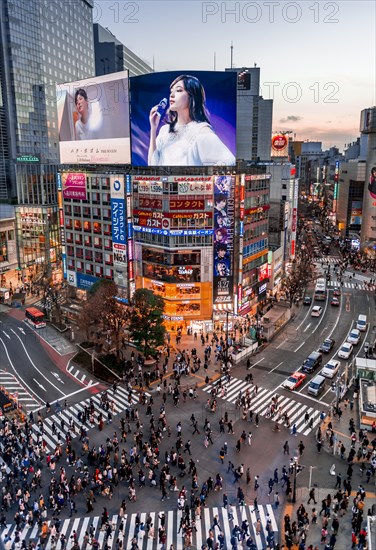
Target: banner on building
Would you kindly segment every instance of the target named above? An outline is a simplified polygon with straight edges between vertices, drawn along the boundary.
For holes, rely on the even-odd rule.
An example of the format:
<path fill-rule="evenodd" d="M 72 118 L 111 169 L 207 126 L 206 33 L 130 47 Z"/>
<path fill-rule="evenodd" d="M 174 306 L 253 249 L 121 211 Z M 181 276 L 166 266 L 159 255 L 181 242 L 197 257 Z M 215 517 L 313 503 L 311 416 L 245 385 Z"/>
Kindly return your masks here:
<path fill-rule="evenodd" d="M 127 247 L 126 224 L 125 192 L 124 187 L 124 180 L 123 176 L 111 176 L 110 180 L 111 198 L 112 233 L 113 261 L 114 265 L 126 266 L 127 260 Z"/>
<path fill-rule="evenodd" d="M 63 195 L 63 199 L 74 199 L 85 200 L 87 199 L 86 184 L 86 173 L 61 173 L 61 179 Z"/>
<path fill-rule="evenodd" d="M 214 267 L 213 282 L 213 300 L 214 306 L 221 304 L 227 304 L 231 306 L 233 303 L 233 253 L 234 228 L 234 200 L 235 176 L 216 176 L 214 179 L 214 238 L 213 249 L 214 259 L 213 263 Z"/>

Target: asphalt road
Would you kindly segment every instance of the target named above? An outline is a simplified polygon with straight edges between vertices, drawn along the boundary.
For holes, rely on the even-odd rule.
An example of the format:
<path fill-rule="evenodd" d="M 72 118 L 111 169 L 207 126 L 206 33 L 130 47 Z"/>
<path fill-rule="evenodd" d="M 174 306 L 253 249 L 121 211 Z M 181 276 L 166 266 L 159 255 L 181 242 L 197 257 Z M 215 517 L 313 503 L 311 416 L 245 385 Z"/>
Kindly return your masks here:
<path fill-rule="evenodd" d="M 47 352 L 48 344 L 42 341 L 39 334 L 27 324 L 9 314 L 0 313 L 0 371 L 0 384 L 6 378 L 4 373 L 9 373 L 15 377 L 33 401 L 28 401 L 29 411 L 44 406 L 47 401 L 51 403 L 65 400 L 82 399 L 81 391 L 88 392 L 86 386 L 67 373 L 66 369 L 68 358 L 61 357 L 55 364 L 52 356 Z"/>
<path fill-rule="evenodd" d="M 272 430 L 274 424 L 260 413 L 259 428 L 247 421 L 243 421 L 233 399 L 219 399 L 217 412 L 212 414 L 204 410 L 208 392 L 201 386 L 197 400 L 180 401 L 178 408 L 173 407 L 171 398 L 166 402 L 167 420 L 173 434 L 169 438 L 165 433 L 160 445 L 160 453 L 163 461 L 164 453 L 175 446 L 177 421 L 182 420 L 182 441 L 191 440 L 192 457 L 197 467 L 199 487 L 210 476 L 214 478 L 218 472 L 222 475 L 224 484 L 222 492 L 211 492 L 207 503 L 211 511 L 221 509 L 223 491 L 235 503 L 237 487 L 232 473 L 227 469 L 229 459 L 236 467 L 242 464 L 251 471 L 252 484 L 246 485 L 244 478 L 241 482 L 247 505 L 252 505 L 256 495 L 263 514 L 272 510 L 277 533 L 285 502 L 283 489 L 278 487 L 281 497 L 281 508 L 272 508 L 275 491 L 269 495 L 268 481 L 277 467 L 281 473 L 282 466 L 288 464 L 291 457 L 298 455 L 297 446 L 301 440 L 306 447 L 299 463 L 305 467 L 297 479 L 297 502 L 305 497 L 309 480 L 317 486 L 317 499 L 324 498 L 324 492 L 333 488 L 333 479 L 329 472 L 335 458 L 327 453 L 317 454 L 314 437 L 317 424 L 309 432 L 303 425 L 295 438 L 285 427 L 279 433 Z M 342 292 L 340 308 L 330 306 L 331 290 L 320 319 L 309 316 L 311 307 L 301 308 L 297 316 L 265 350 L 253 358 L 252 370 L 254 382 L 265 395 L 265 404 L 274 392 L 283 397 L 299 419 L 307 408 L 318 417 L 319 411 L 326 408 L 334 398 L 330 388 L 318 399 L 307 396 L 305 386 L 293 393 L 281 388 L 283 381 L 300 366 L 303 360 L 327 337 L 334 337 L 336 344 L 327 360 L 334 356 L 360 312 L 368 315 L 370 322 L 374 316 L 373 294 L 353 287 Z M 55 365 L 38 336 L 30 327 L 8 315 L 0 314 L 0 322 L 0 368 L 13 372 L 28 389 L 38 403 L 57 400 L 61 402 L 68 396 L 72 407 L 65 415 L 75 414 L 75 406 L 91 395 L 90 391 L 66 372 L 62 361 Z M 169 499 L 161 502 L 159 488 L 137 488 L 137 503 L 127 502 L 130 517 L 139 511 L 156 513 L 162 510 L 175 514 L 177 506 L 177 493 L 171 493 Z M 77 498 L 77 518 L 98 517 L 105 505 L 112 516 L 118 514 L 120 501 L 128 495 L 127 485 L 123 482 L 116 486 L 112 500 L 99 495 L 92 514 L 86 514 L 85 498 L 81 494 Z M 113 422 L 101 432 L 95 427 L 89 429 L 90 445 L 98 447 L 116 432 L 120 434 L 119 420 L 126 405 L 126 397 L 119 394 L 113 397 L 118 406 Z M 235 435 L 219 433 L 219 419 L 226 413 L 234 422 Z M 234 446 L 243 430 L 253 433 L 252 446 L 244 445 L 238 453 Z M 205 449 L 203 427 L 206 417 L 211 421 L 213 432 L 213 444 Z M 146 440 L 149 435 L 149 420 L 143 407 L 138 406 Z M 246 373 L 245 364 L 231 370 L 232 377 L 242 382 Z M 150 391 L 155 401 L 153 411 L 156 419 L 162 400 L 153 386 Z M 193 412 L 198 421 L 201 434 L 193 435 L 189 419 Z M 46 495 L 50 476 L 45 466 L 43 478 L 42 490 Z M 221 464 L 219 453 L 225 442 L 229 445 L 225 463 Z M 190 477 L 178 478 L 179 489 L 185 484 L 190 490 Z M 260 488 L 255 492 L 252 480 L 255 475 L 260 475 Z M 367 338 L 367 333 L 362 333 L 362 343 L 355 347 L 355 354 L 362 353 L 362 344 Z M 121 445 L 129 452 L 134 437 L 130 433 L 127 443 Z M 291 452 L 287 456 L 283 454 L 283 443 L 289 442 Z M 188 386 L 196 382 L 195 378 L 182 379 L 182 385 Z M 69 521 L 67 510 L 63 510 L 61 516 L 64 521 Z M 80 452 L 80 444 L 76 438 L 73 446 Z M 74 468 L 67 466 L 69 476 L 75 474 Z M 341 371 L 345 369 L 346 361 L 341 361 Z M 246 513 L 253 519 L 250 508 Z M 189 458 L 185 453 L 184 457 L 187 463 Z M 133 422 L 132 433 L 136 429 Z"/>
<path fill-rule="evenodd" d="M 327 338 L 333 338 L 336 342 L 330 353 L 323 355 L 323 365 L 332 359 L 340 360 L 341 364 L 339 373 L 344 375 L 347 362 L 349 376 L 351 376 L 351 361 L 356 356 L 364 357 L 363 345 L 372 329 L 372 319 L 376 322 L 374 313 L 375 309 L 373 292 L 354 288 L 343 288 L 339 307 L 330 306 L 333 291 L 329 286 L 328 296 L 326 302 L 316 302 L 312 300 L 311 306 L 305 306 L 300 309 L 298 315 L 288 325 L 267 347 L 254 362 L 252 369 L 253 375 L 259 385 L 284 393 L 289 391 L 281 387 L 286 378 L 299 369 L 305 359 L 313 351 L 317 351 L 322 342 Z M 366 314 L 369 321 L 366 332 L 361 332 L 361 340 L 358 345 L 354 346 L 354 352 L 347 361 L 337 357 L 338 350 L 355 324 L 357 318 L 360 313 Z M 294 394 L 295 398 L 307 400 L 317 403 L 329 404 L 334 399 L 329 380 L 325 392 L 317 399 L 307 395 L 307 387 L 311 379 L 320 372 L 321 366 L 313 374 L 307 375 L 305 382 Z M 323 314 L 319 318 L 310 316 L 313 305 L 321 305 L 323 309 Z M 313 286 L 305 294 L 313 297 Z M 269 376 L 272 371 L 273 376 Z"/>

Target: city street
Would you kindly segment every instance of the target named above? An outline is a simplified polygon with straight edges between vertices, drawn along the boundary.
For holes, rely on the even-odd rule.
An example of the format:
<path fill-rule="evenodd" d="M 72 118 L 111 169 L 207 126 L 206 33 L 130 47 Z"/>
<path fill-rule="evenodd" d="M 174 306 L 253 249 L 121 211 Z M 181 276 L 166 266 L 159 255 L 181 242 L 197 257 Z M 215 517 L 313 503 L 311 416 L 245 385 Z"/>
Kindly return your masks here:
<path fill-rule="evenodd" d="M 330 308 L 330 290 L 321 318 L 310 318 L 309 309 L 302 306 L 296 309 L 296 316 L 270 345 L 251 359 L 252 382 L 245 382 L 246 368 L 242 365 L 232 368 L 230 383 L 222 379 L 227 395 L 219 396 L 215 413 L 208 411 L 205 405 L 212 389 L 220 380 L 219 365 L 212 360 L 208 372 L 214 383 L 205 384 L 202 372 L 182 378 L 178 408 L 174 407 L 172 396 L 168 393 L 166 403 L 167 430 L 163 432 L 159 447 L 160 465 L 178 442 L 178 423 L 181 422 L 182 451 L 187 451 L 183 444 L 190 440 L 189 453 L 181 452 L 187 465 L 191 456 L 197 471 L 197 488 L 193 492 L 199 497 L 202 485 L 211 477 L 214 481 L 219 473 L 222 479 L 222 489 L 210 491 L 200 517 L 196 517 L 197 532 L 193 533 L 193 543 L 198 549 L 205 542 L 216 515 L 226 540 L 230 540 L 233 527 L 247 519 L 255 548 L 263 549 L 283 541 L 282 520 L 284 513 L 293 513 L 292 497 L 287 498 L 280 481 L 283 465 L 288 469 L 291 458 L 299 456 L 298 445 L 302 440 L 306 449 L 298 461 L 302 468 L 296 483 L 296 503 L 306 500 L 309 485 L 315 487 L 318 502 L 335 487 L 330 471 L 333 464 L 340 468 L 339 459 L 326 452 L 317 453 L 315 435 L 322 422 L 321 414 L 327 415 L 334 396 L 329 385 L 322 396 L 317 399 L 307 395 L 306 386 L 312 375 L 308 376 L 304 385 L 293 393 L 281 387 L 283 382 L 326 337 L 333 337 L 337 342 L 328 359 L 335 355 L 339 345 L 344 341 L 359 310 L 369 315 L 373 295 L 361 289 L 348 288 L 343 294 L 340 308 Z M 35 410 L 47 400 L 61 403 L 63 410 L 53 408 L 49 415 L 42 410 L 45 450 L 52 455 L 64 439 L 67 426 L 71 425 L 72 446 L 80 457 L 82 448 L 80 438 L 83 412 L 92 405 L 107 418 L 99 390 L 103 387 L 92 380 L 89 387 L 69 374 L 68 358 L 52 352 L 34 331 L 14 316 L 1 314 L 1 341 L 7 361 L 2 361 L 2 369 L 13 373 L 35 399 Z M 100 529 L 102 511 L 105 505 L 115 530 L 107 545 L 113 546 L 120 529 L 119 506 L 126 498 L 127 512 L 124 518 L 125 548 L 131 547 L 138 512 L 144 522 L 149 511 L 156 534 L 154 539 L 146 536 L 138 544 L 145 548 L 156 548 L 162 510 L 166 517 L 167 544 L 183 549 L 184 543 L 178 532 L 183 510 L 177 509 L 178 497 L 185 486 L 188 502 L 191 489 L 190 476 L 177 477 L 177 490 L 169 492 L 163 501 L 158 485 L 136 483 L 137 502 L 129 502 L 129 483 L 120 480 L 114 487 L 110 497 L 96 493 L 91 514 L 86 511 L 87 490 L 78 491 L 74 498 L 77 511 L 73 518 L 69 518 L 69 505 L 63 506 L 59 515 L 62 531 L 69 538 L 76 531 L 80 548 L 91 525 L 102 549 L 106 533 Z M 120 449 L 125 448 L 128 458 L 135 436 L 141 429 L 148 440 L 150 416 L 140 401 L 140 395 L 121 386 L 106 389 L 113 416 L 100 432 L 96 423 L 86 422 L 90 449 L 98 448 L 116 436 L 121 437 L 121 419 L 126 409 L 139 410 L 140 424 L 131 421 L 126 443 L 120 443 Z M 282 411 L 289 413 L 290 426 L 295 424 L 297 433 L 295 437 L 279 418 L 280 431 L 274 432 L 275 421 L 267 419 L 268 404 L 276 394 Z M 242 419 L 241 409 L 236 406 L 237 396 L 246 394 L 247 390 L 252 394 L 251 407 L 254 415 L 259 414 L 259 424 Z M 152 412 L 157 419 L 163 400 L 155 382 L 145 394 L 147 402 L 153 399 Z M 83 477 L 83 468 L 66 463 L 65 452 L 56 466 L 66 468 L 67 479 Z M 46 497 L 51 474 L 43 459 L 41 488 L 31 498 L 31 502 L 41 491 Z M 23 527 L 22 538 L 35 541 L 40 534 L 38 526 Z M 225 417 L 232 423 L 234 433 L 220 433 L 219 420 Z M 233 505 L 234 520 L 230 520 L 227 508 L 222 507 L 224 493 Z M 7 528 L 2 531 L 2 538 L 16 528 L 11 520 L 15 508 L 7 516 Z M 212 442 L 205 446 L 205 426 L 209 420 Z M 37 423 L 32 424 L 32 438 L 36 443 L 41 434 Z M 243 473 L 237 482 L 229 461 L 237 468 L 243 465 Z M 197 400 L 182 394 L 197 385 Z M 274 478 L 276 467 L 279 480 L 270 490 L 269 480 Z M 244 505 L 239 506 L 238 491 L 239 486 L 244 494 Z M 189 348 L 197 345 L 199 356 L 204 352 L 191 336 Z M 197 421 L 199 433 L 193 435 L 192 414 Z M 165 389 L 171 383 L 171 358 Z M 238 451 L 236 446 L 242 433 L 246 436 Z M 220 450 L 227 447 L 227 452 L 221 464 Z M 361 481 L 356 470 L 354 488 Z M 290 446 L 286 457 L 284 450 L 286 440 Z M 189 337 L 184 336 L 184 348 L 188 347 Z M 359 344 L 354 353 L 360 354 L 363 346 Z M 259 476 L 256 491 L 254 482 L 255 476 Z M 215 541 L 220 532 L 214 528 Z M 53 548 L 50 539 L 45 548 Z M 175 476 L 179 472 L 172 466 L 172 472 Z M 267 529 L 269 515 L 272 527 Z M 245 473 L 249 467 L 249 483 Z M 251 445 L 247 441 L 251 432 Z M 10 468 L 2 462 L 8 473 Z M 49 521 L 53 518 L 48 510 Z M 346 532 L 347 540 L 352 533 Z M 342 360 L 341 369 L 346 367 Z"/>

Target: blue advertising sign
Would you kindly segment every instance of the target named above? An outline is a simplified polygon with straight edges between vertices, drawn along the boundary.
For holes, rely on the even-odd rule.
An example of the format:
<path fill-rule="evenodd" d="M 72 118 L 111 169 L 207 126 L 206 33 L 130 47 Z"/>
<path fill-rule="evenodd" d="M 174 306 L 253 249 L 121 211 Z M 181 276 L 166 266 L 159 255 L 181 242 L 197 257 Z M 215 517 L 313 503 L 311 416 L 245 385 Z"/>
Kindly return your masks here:
<path fill-rule="evenodd" d="M 124 189 L 124 178 L 114 176 L 110 178 L 111 184 L 111 206 L 112 228 L 112 236 L 114 264 L 124 265 L 127 261 L 127 255 L 126 216 L 126 211 Z"/>
<path fill-rule="evenodd" d="M 78 272 L 76 274 L 77 287 L 85 290 L 89 290 L 94 284 L 95 283 L 100 280 L 99 278 L 85 274 Z"/>
<path fill-rule="evenodd" d="M 62 253 L 63 272 L 63 274 L 64 279 L 68 278 L 67 277 L 67 265 L 66 254 L 64 253 Z"/>

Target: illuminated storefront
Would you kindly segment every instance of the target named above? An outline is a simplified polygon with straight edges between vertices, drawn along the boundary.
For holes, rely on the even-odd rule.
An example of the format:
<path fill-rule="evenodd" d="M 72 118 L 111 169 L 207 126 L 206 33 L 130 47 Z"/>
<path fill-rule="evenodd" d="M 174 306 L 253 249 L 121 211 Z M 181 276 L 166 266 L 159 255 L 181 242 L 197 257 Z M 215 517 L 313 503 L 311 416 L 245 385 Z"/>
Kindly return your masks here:
<path fill-rule="evenodd" d="M 239 217 L 240 229 L 239 264 L 237 300 L 237 307 L 236 312 L 240 315 L 256 314 L 258 305 L 266 298 L 266 284 L 270 276 L 268 264 L 268 234 L 270 199 L 269 191 L 270 174 L 241 175 L 240 179 L 239 200 Z"/>
<path fill-rule="evenodd" d="M 172 330 L 180 326 L 189 326 L 195 321 L 212 319 L 212 275 L 210 271 L 212 264 L 213 214 L 213 176 L 133 176 L 133 223 L 135 250 L 136 288 L 147 288 L 164 298 L 165 304 L 165 314 L 166 326 Z"/>
<path fill-rule="evenodd" d="M 16 206 L 16 224 L 18 236 L 20 259 L 20 266 L 23 270 L 28 268 L 28 275 L 34 275 L 50 266 L 53 270 L 58 267 L 58 263 L 60 259 L 59 240 L 59 220 L 57 207 L 52 207 Z"/>

